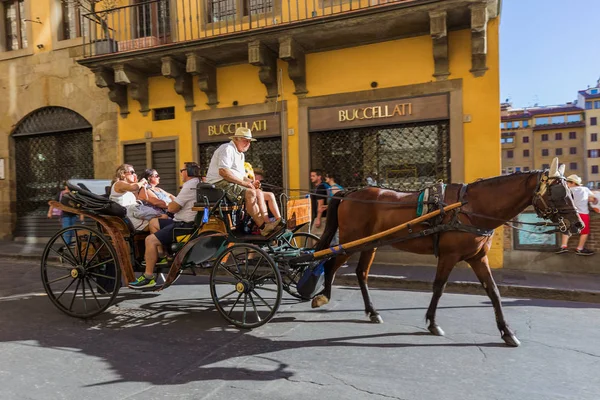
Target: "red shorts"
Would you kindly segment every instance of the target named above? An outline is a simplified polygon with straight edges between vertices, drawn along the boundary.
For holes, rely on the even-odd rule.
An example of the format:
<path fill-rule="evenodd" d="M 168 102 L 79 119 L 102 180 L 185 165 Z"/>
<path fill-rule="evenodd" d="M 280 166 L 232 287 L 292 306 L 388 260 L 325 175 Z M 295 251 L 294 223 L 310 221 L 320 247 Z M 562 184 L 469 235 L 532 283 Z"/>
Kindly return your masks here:
<path fill-rule="evenodd" d="M 579 214 L 579 216 L 582 220 L 584 224 L 585 225 L 583 229 L 580 233 L 582 235 L 590 234 L 590 215 L 588 214 Z"/>

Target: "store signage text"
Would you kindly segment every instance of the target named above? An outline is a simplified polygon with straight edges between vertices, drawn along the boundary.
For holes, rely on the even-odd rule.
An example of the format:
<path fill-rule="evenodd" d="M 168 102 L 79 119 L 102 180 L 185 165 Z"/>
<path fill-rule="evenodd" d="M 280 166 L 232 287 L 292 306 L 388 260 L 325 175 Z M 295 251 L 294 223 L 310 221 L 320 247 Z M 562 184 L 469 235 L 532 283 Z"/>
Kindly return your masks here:
<path fill-rule="evenodd" d="M 412 115 L 412 103 L 401 103 L 393 106 L 393 109 L 390 105 L 376 106 L 371 106 L 359 108 L 338 110 L 338 121 L 342 122 L 358 120 L 367 120 L 381 118 L 389 118 L 397 116 L 401 116 Z"/>
<path fill-rule="evenodd" d="M 241 122 L 237 122 L 218 124 L 208 125 L 208 136 L 230 135 L 234 134 L 237 128 L 241 127 L 245 127 L 250 129 L 253 133 L 256 132 L 267 131 L 267 120 L 263 119 L 259 120 Z"/>

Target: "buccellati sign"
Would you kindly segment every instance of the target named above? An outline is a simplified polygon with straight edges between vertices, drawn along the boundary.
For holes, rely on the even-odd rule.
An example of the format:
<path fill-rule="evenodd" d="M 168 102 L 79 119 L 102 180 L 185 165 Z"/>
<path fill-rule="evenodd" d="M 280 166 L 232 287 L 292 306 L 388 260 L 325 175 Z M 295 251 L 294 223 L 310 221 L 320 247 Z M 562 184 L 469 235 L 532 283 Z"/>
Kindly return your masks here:
<path fill-rule="evenodd" d="M 237 128 L 242 127 L 246 127 L 250 129 L 254 137 L 266 137 L 281 136 L 280 113 L 268 113 L 268 114 L 234 117 L 223 119 L 217 119 L 197 121 L 198 135 L 198 140 L 200 143 L 213 142 L 220 142 L 225 141 L 234 134 Z"/>

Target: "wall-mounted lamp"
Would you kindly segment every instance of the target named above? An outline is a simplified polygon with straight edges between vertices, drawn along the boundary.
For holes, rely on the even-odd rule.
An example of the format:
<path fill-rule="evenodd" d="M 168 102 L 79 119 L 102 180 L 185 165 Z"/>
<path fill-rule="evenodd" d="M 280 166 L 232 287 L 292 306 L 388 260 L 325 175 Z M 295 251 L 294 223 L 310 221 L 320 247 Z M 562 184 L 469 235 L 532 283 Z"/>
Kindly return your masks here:
<path fill-rule="evenodd" d="M 101 141 L 101 136 L 100 134 L 96 134 L 94 137 L 94 140 L 97 142 Z"/>
<path fill-rule="evenodd" d="M 38 23 L 39 24 L 43 24 L 41 20 L 40 21 L 40 17 L 36 17 L 36 20 L 24 19 L 23 20 L 23 21 L 28 22 Z"/>
<path fill-rule="evenodd" d="M 39 44 L 38 43 L 37 48 L 41 50 L 42 48 L 43 50 L 44 46 L 43 44 Z"/>

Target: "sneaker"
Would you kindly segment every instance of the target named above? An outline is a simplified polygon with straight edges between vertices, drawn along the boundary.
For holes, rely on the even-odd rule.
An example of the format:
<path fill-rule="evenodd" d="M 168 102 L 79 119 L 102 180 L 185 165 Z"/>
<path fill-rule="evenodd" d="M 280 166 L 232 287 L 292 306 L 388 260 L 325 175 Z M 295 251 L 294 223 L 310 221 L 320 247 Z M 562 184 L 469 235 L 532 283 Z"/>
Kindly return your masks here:
<path fill-rule="evenodd" d="M 594 251 L 584 248 L 580 250 L 578 249 L 575 251 L 576 255 L 586 256 L 590 256 L 594 254 L 595 254 Z"/>
<path fill-rule="evenodd" d="M 155 267 L 156 266 L 163 266 L 168 265 L 169 261 L 167 257 L 164 257 L 156 261 Z M 146 265 L 146 261 L 145 260 L 140 263 L 144 266 Z"/>
<path fill-rule="evenodd" d="M 156 283 L 155 278 L 156 277 L 148 278 L 143 273 L 137 280 L 128 284 L 128 287 L 134 289 L 138 290 L 139 289 L 150 288 L 156 286 Z"/>
<path fill-rule="evenodd" d="M 281 219 L 277 219 L 273 221 L 266 224 L 265 225 L 265 226 L 260 232 L 262 236 L 269 236 L 278 226 L 281 222 Z"/>
<path fill-rule="evenodd" d="M 569 252 L 568 248 L 566 247 L 559 247 L 561 248 L 557 248 L 559 249 L 555 251 L 555 254 L 561 254 Z"/>

